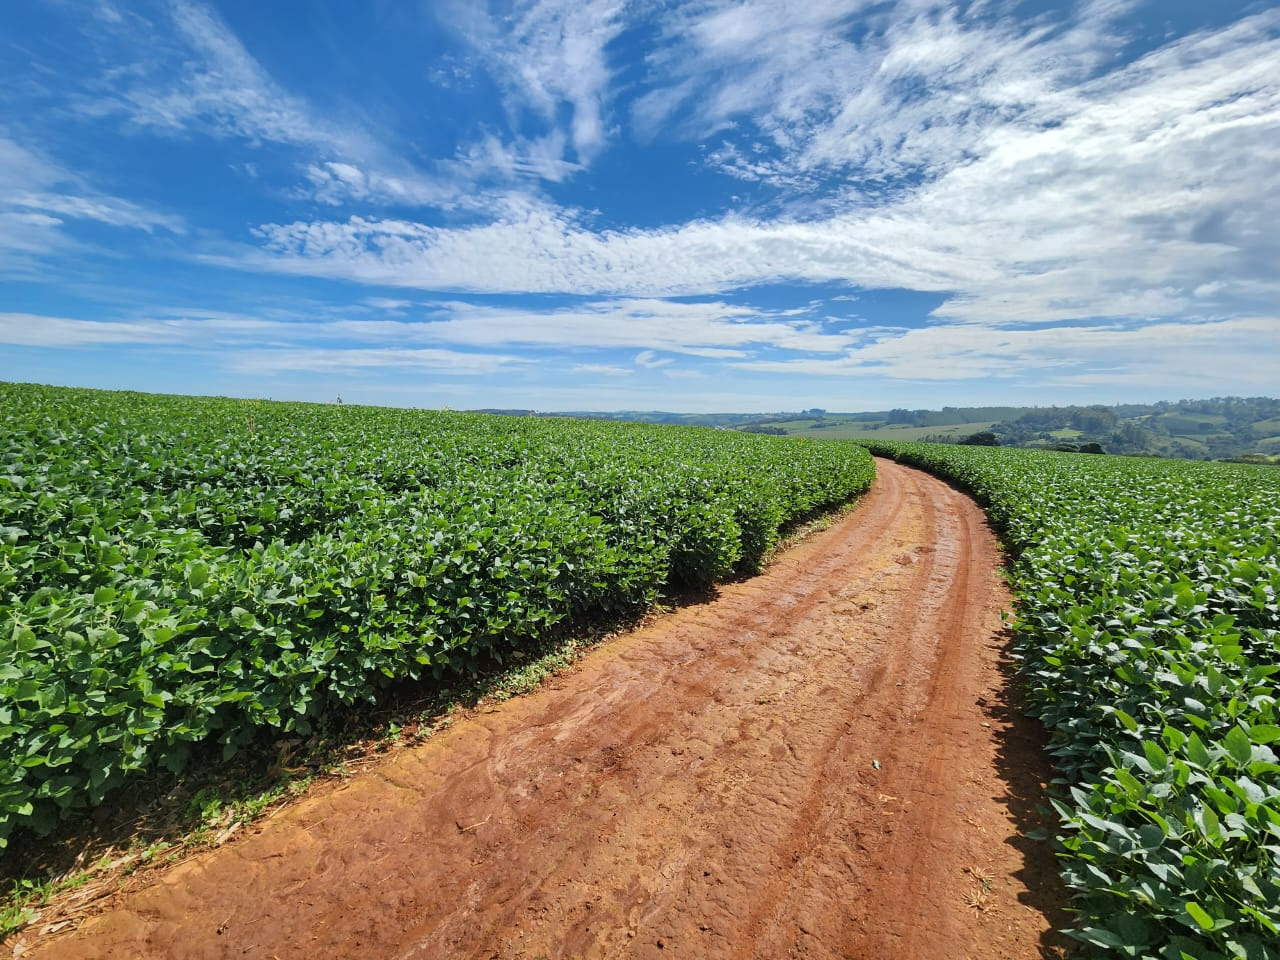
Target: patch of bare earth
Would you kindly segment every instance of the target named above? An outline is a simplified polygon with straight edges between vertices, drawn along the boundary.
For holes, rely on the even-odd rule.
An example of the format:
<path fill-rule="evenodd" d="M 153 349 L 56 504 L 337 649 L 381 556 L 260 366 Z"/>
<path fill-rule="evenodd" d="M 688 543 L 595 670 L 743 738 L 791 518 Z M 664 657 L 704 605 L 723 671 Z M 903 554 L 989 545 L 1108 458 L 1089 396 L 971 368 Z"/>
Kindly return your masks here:
<path fill-rule="evenodd" d="M 979 509 L 967 498 L 927 475 L 882 460 L 876 485 L 857 510 L 784 555 L 765 573 L 609 643 L 534 694 L 481 711 L 430 741 L 340 785 L 324 788 L 225 844 L 157 875 L 149 885 L 117 894 L 75 931 L 25 943 L 26 956 L 41 958 L 503 958 L 820 958 L 1008 960 L 1056 955 L 1049 930 L 1063 899 L 1049 851 L 1020 835 L 1037 824 L 1034 810 L 1047 771 L 1035 729 L 1012 704 L 999 610 L 1009 606 L 996 545 Z"/>

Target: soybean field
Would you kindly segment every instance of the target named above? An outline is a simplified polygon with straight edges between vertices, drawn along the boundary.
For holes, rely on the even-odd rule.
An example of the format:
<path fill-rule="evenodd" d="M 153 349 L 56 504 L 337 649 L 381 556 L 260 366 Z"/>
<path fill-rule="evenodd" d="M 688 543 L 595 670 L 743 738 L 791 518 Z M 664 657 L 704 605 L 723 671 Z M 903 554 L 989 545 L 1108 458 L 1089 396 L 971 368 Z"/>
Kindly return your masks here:
<path fill-rule="evenodd" d="M 1093 955 L 1195 960 L 1280 958 L 1280 713 L 1277 708 L 1277 676 L 1280 672 L 1280 472 L 1273 468 L 938 445 L 875 443 L 872 451 L 927 469 L 966 488 L 983 504 L 1013 552 L 1012 583 L 1019 600 L 1014 624 L 1033 707 L 1052 732 L 1051 749 L 1060 771 L 1056 841 L 1078 919 L 1073 933 Z"/>
<path fill-rule="evenodd" d="M 152 927 L 146 891 L 50 949 L 181 954 L 204 943 L 239 949 L 232 924 L 209 940 L 200 923 L 241 916 L 252 936 L 285 945 L 321 929 L 334 956 L 376 949 L 534 949 L 542 953 L 671 948 L 690 956 L 884 951 L 924 960 L 940 942 L 991 960 L 1030 956 L 1052 923 L 1067 927 L 1082 956 L 1262 960 L 1280 957 L 1280 724 L 1280 472 L 1272 468 L 879 441 L 870 450 L 935 474 L 972 493 L 1005 542 L 1011 596 L 996 574 L 998 556 L 974 504 L 936 481 L 889 462 L 863 508 L 768 572 L 618 642 L 564 682 L 446 736 L 345 793 L 310 798 L 246 844 L 248 860 L 212 849 L 191 883 L 209 909 Z M 307 735 L 332 711 L 370 703 L 403 680 L 465 674 L 575 625 L 614 621 L 676 591 L 702 591 L 760 569 L 786 527 L 869 491 L 875 466 L 863 445 L 626 423 L 158 396 L 0 384 L 0 610 L 0 843 L 16 829 L 41 833 L 148 770 L 182 770 L 197 748 L 233 754 L 261 735 Z M 1029 705 L 1046 726 L 1056 773 L 1046 826 L 1075 919 L 1057 921 L 1053 869 L 1017 838 L 1033 831 L 1040 761 L 999 672 L 999 609 L 1006 609 Z M 303 877 L 309 911 L 286 922 L 271 910 L 281 875 Z M 333 918 L 383 909 L 390 888 L 398 914 L 352 940 Z M 345 866 L 340 877 L 298 844 L 305 834 Z"/>
<path fill-rule="evenodd" d="M 871 458 L 861 447 L 697 429 L 343 406 L 178 397 L 0 384 L 0 847 L 15 829 L 48 830 L 60 819 L 93 806 L 130 776 L 159 767 L 179 772 L 198 743 L 215 742 L 230 756 L 264 730 L 305 734 L 330 707 L 366 703 L 395 681 L 473 669 L 482 658 L 502 658 L 561 624 L 606 619 L 649 606 L 665 590 L 699 589 L 759 567 L 785 526 L 865 492 L 875 475 Z"/>

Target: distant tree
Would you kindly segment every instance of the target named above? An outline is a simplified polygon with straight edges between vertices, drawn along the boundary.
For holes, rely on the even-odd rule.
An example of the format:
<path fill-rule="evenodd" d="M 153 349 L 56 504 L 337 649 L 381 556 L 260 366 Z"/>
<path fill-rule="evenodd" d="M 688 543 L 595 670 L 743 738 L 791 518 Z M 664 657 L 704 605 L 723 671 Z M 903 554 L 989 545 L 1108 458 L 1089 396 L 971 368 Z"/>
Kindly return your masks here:
<path fill-rule="evenodd" d="M 1148 430 L 1132 422 L 1123 422 L 1109 439 L 1108 446 L 1115 452 L 1133 454 L 1154 453 L 1159 449 L 1155 436 Z"/>
<path fill-rule="evenodd" d="M 1105 450 L 1102 445 L 1096 442 L 1081 443 L 1078 449 L 1080 453 L 1091 454 L 1105 454 Z"/>
<path fill-rule="evenodd" d="M 971 434 L 957 442 L 963 445 L 994 446 L 1000 446 L 999 441 L 994 433 L 990 431 L 982 431 Z"/>
<path fill-rule="evenodd" d="M 1087 435 L 1101 436 L 1113 432 L 1119 423 L 1119 419 L 1113 412 L 1102 406 L 1093 406 L 1073 409 L 1070 413 L 1068 422 L 1071 427 Z"/>

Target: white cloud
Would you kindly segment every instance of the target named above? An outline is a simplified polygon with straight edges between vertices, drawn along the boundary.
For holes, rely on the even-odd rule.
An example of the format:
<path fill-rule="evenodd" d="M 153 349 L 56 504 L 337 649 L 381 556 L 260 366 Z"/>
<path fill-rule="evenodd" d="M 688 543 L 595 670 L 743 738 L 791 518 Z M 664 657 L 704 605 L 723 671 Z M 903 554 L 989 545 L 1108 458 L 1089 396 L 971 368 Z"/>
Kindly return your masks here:
<path fill-rule="evenodd" d="M 557 183 L 582 170 L 583 164 L 569 161 L 565 157 L 567 140 L 563 131 L 555 130 L 543 136 L 533 139 L 518 137 L 511 141 L 505 141 L 491 134 L 461 150 L 454 166 L 466 175 L 515 179 L 531 177 Z"/>
<path fill-rule="evenodd" d="M 515 355 L 417 346 L 403 342 L 390 346 L 318 347 L 306 345 L 318 337 L 340 339 L 364 334 L 367 342 L 387 339 L 389 327 L 401 332 L 405 325 L 370 322 L 366 331 L 360 322 L 308 324 L 223 315 L 134 320 L 87 320 L 18 313 L 0 313 L 0 343 L 18 346 L 64 348 L 97 348 L 113 346 L 145 346 L 197 348 L 218 354 L 227 369 L 238 373 L 269 374 L 289 372 L 336 373 L 386 369 L 411 370 L 458 376 L 488 375 L 530 363 L 529 359 Z"/>
<path fill-rule="evenodd" d="M 59 228 L 63 225 L 62 219 L 44 214 L 6 211 L 0 211 L 0 268 L 7 274 L 38 275 L 38 266 L 40 258 L 60 246 L 66 245 Z"/>
<path fill-rule="evenodd" d="M 160 227 L 174 234 L 186 232 L 183 220 L 179 217 L 158 212 L 128 200 L 107 196 L 80 196 L 67 194 L 28 192 L 11 194 L 5 199 L 14 206 L 42 210 L 66 218 L 94 221 L 112 226 L 135 228 L 149 233 Z"/>
<path fill-rule="evenodd" d="M 364 373 L 370 369 L 385 370 L 411 370 L 451 376 L 471 376 L 495 374 L 531 362 L 525 358 L 509 355 L 473 353 L 429 348 L 390 348 L 378 349 L 368 348 L 332 349 L 315 348 L 311 349 L 284 349 L 244 352 L 233 357 L 230 364 L 232 369 L 240 373 L 271 374 L 290 372 L 335 373 Z"/>
<path fill-rule="evenodd" d="M 951 295 L 937 315 L 961 321 L 1018 322 L 1096 316 L 1177 315 L 1195 301 L 1197 312 L 1257 309 L 1280 291 L 1273 264 L 1280 261 L 1280 48 L 1280 12 L 1270 11 L 1221 30 L 1178 40 L 1127 66 L 1103 71 L 1082 51 L 1088 45 L 1071 31 L 1015 44 L 1010 58 L 1023 72 L 977 73 L 971 78 L 990 103 L 1019 100 L 1009 118 L 995 108 L 967 112 L 949 144 L 967 143 L 962 160 L 948 147 L 921 147 L 917 153 L 931 174 L 924 182 L 873 202 L 857 199 L 835 214 L 813 219 L 729 216 L 658 229 L 598 231 L 576 213 L 540 204 L 513 204 L 496 222 L 461 228 L 432 227 L 408 221 L 367 219 L 266 225 L 260 230 L 267 249 L 239 261 L 263 269 L 433 290 L 564 293 L 651 297 L 710 293 L 782 281 L 842 282 L 854 287 L 905 288 Z M 951 19 L 923 17 L 910 30 L 941 32 L 934 45 L 913 34 L 912 53 L 896 55 L 913 69 L 954 69 L 957 60 L 996 64 L 1005 34 L 970 36 Z M 1036 67 L 1059 52 L 1069 65 L 1036 80 Z M 815 134 L 785 157 L 800 157 L 818 141 Z M 884 144 L 896 142 L 886 118 Z"/>
<path fill-rule="evenodd" d="M 299 344 L 315 338 L 349 339 L 355 327 L 349 324 L 264 318 L 222 311 L 204 311 L 173 308 L 159 308 L 130 317 L 91 320 L 24 313 L 0 313 L 0 343 L 55 348 L 91 347 L 116 344 L 169 345 L 219 351 L 248 347 Z M 369 321 L 368 338 L 377 340 L 399 326 L 393 322 Z"/>
<path fill-rule="evenodd" d="M 164 17 L 154 24 L 132 10 L 127 18 L 106 18 L 98 25 L 116 40 L 115 56 L 133 60 L 114 67 L 77 107 L 88 116 L 124 115 L 135 128 L 186 135 L 192 132 L 245 141 L 254 146 L 269 143 L 299 148 L 305 156 L 299 166 L 307 193 L 320 202 L 335 205 L 354 202 L 449 207 L 468 204 L 467 184 L 453 168 L 440 173 L 424 172 L 394 153 L 376 133 L 347 118 L 334 118 L 278 84 L 213 9 L 194 0 L 172 0 Z M 252 179 L 258 174 L 254 164 L 243 162 L 237 167 Z"/>
<path fill-rule="evenodd" d="M 1218 392 L 1228 383 L 1235 392 L 1274 391 L 1275 375 L 1271 359 L 1280 355 L 1280 316 L 1188 322 L 1156 322 L 1133 326 L 1109 324 L 1061 325 L 1028 331 L 981 324 L 937 325 L 913 330 L 881 331 L 872 341 L 836 358 L 807 358 L 733 362 L 738 369 L 777 374 L 848 377 L 863 376 L 909 381 L 957 381 L 996 378 L 1058 386 L 1117 385 L 1165 388 L 1173 382 L 1194 395 L 1201 391 Z"/>
<path fill-rule="evenodd" d="M 648 369 L 658 369 L 669 365 L 674 362 L 674 358 L 658 356 L 654 350 L 645 350 L 635 356 L 633 361 L 636 366 Z"/>
<path fill-rule="evenodd" d="M 446 178 L 430 177 L 399 163 L 400 173 L 392 173 L 373 164 L 358 165 L 348 161 L 321 161 L 306 164 L 301 171 L 308 185 L 304 192 L 322 203 L 338 206 L 355 202 L 448 208 L 468 206 L 462 183 Z"/>
<path fill-rule="evenodd" d="M 633 375 L 635 371 L 625 367 L 607 364 L 576 364 L 570 372 L 575 373 L 597 374 L 614 377 Z"/>
<path fill-rule="evenodd" d="M 22 346 L 51 347 L 73 347 L 130 344 L 153 344 L 180 341 L 179 332 L 154 323 L 113 321 L 109 322 L 92 321 L 21 313 L 0 313 L 0 343 Z"/>
<path fill-rule="evenodd" d="M 169 43 L 155 24 L 146 24 L 150 58 L 140 49 L 141 59 L 128 67 L 116 68 L 111 77 L 110 96 L 99 104 L 85 103 L 82 108 L 96 112 L 121 109 L 138 125 L 179 131 L 196 126 L 249 140 L 294 144 L 321 145 L 343 152 L 349 143 L 346 135 L 315 117 L 305 102 L 281 89 L 252 57 L 229 28 L 211 9 L 189 0 L 174 0 L 167 9 L 174 34 Z M 139 27 L 130 22 L 121 32 Z"/>
<path fill-rule="evenodd" d="M 421 318 L 404 319 L 411 302 L 370 298 L 364 304 L 396 318 L 367 319 L 338 315 L 316 319 L 309 310 L 260 316 L 221 311 L 158 308 L 128 319 L 84 320 L 14 314 L 0 315 L 0 342 L 47 346 L 82 346 L 111 343 L 181 344 L 232 353 L 281 347 L 297 352 L 317 344 L 342 343 L 342 348 L 321 347 L 324 357 L 351 347 L 371 357 L 398 351 L 411 355 L 430 356 L 422 350 L 453 350 L 469 355 L 516 349 L 537 351 L 636 350 L 635 364 L 653 369 L 673 363 L 672 354 L 712 360 L 743 359 L 763 349 L 836 355 L 858 340 L 854 334 L 827 331 L 815 318 L 784 315 L 718 302 L 685 303 L 657 300 L 598 301 L 554 309 L 507 308 L 450 301 L 423 305 Z M 599 368 L 617 369 L 616 362 Z"/>
<path fill-rule="evenodd" d="M 103 349 L 128 346 L 199 352 L 229 373 L 262 376 L 282 374 L 427 374 L 440 377 L 484 377 L 545 369 L 548 362 L 572 375 L 641 380 L 656 375 L 681 381 L 714 380 L 751 382 L 765 392 L 769 382 L 814 384 L 815 397 L 857 383 L 864 392 L 873 384 L 1007 384 L 1040 390 L 1110 386 L 1127 390 L 1167 391 L 1173 383 L 1188 395 L 1270 392 L 1274 387 L 1273 357 L 1280 356 L 1280 316 L 1266 315 L 1185 322 L 1066 323 L 1033 330 L 978 323 L 940 323 L 922 328 L 867 327 L 816 350 L 761 342 L 753 327 L 770 321 L 717 318 L 711 308 L 701 320 L 692 312 L 685 321 L 695 332 L 687 340 L 739 344 L 738 348 L 698 348 L 665 339 L 664 326 L 644 328 L 644 307 L 596 304 L 582 316 L 617 317 L 629 310 L 638 317 L 636 330 L 618 335 L 619 322 L 598 323 L 596 336 L 584 336 L 579 326 L 559 327 L 560 312 L 459 311 L 457 324 L 440 329 L 441 321 L 375 320 L 279 320 L 203 311 L 156 310 L 151 317 L 121 320 L 88 320 L 17 313 L 0 313 L 0 344 L 59 349 Z M 613 360 L 628 344 L 648 342 L 626 365 Z M 610 351 L 607 361 L 568 362 L 589 350 Z M 530 345 L 521 324 L 552 331 Z M 680 309 L 715 305 L 666 304 Z"/>
<path fill-rule="evenodd" d="M 438 303 L 433 310 L 431 322 L 406 326 L 404 334 L 430 337 L 446 343 L 476 347 L 511 345 L 554 348 L 640 349 L 643 366 L 658 351 L 715 359 L 746 356 L 747 349 L 765 347 L 808 352 L 838 352 L 852 342 L 848 333 L 827 331 L 812 318 L 794 318 L 721 302 L 686 303 L 652 299 L 625 299 L 584 303 L 580 306 L 541 310 L 473 305 L 459 302 Z"/>
<path fill-rule="evenodd" d="M 868 285 L 944 289 L 960 278 L 956 265 L 970 258 L 925 250 L 917 252 L 876 245 L 866 222 L 849 217 L 823 222 L 766 222 L 735 218 L 695 222 L 669 229 L 592 232 L 572 212 L 531 205 L 510 218 L 473 227 L 440 228 L 402 220 L 377 220 L 355 217 L 347 221 L 264 225 L 259 231 L 266 252 L 247 252 L 231 262 L 260 269 L 432 290 L 668 296 L 715 293 L 749 285 L 795 279 L 817 281 L 843 280 Z M 884 235 L 898 227 L 888 220 L 879 227 Z"/>
<path fill-rule="evenodd" d="M 378 297 L 366 297 L 362 302 L 368 306 L 375 309 L 399 314 L 414 305 L 413 301 L 401 299 Z"/>
<path fill-rule="evenodd" d="M 1273 311 L 1280 282 L 1280 11 L 1264 7 L 1238 23 L 1170 40 L 1131 63 L 1117 24 L 1129 0 L 1095 0 L 1027 22 L 996 16 L 1003 4 L 954 5 L 926 0 L 715 0 L 650 6 L 611 0 L 517 0 L 499 13 L 465 2 L 443 7 L 502 89 L 508 124 L 500 130 L 481 119 L 426 172 L 393 152 L 394 139 L 293 94 L 271 76 L 212 8 L 181 0 L 145 31 L 134 8 L 101 6 L 102 24 L 134 58 L 106 74 L 96 116 L 127 119 L 133 133 L 205 134 L 248 146 L 279 145 L 252 174 L 265 194 L 282 157 L 301 173 L 298 190 L 277 190 L 254 245 L 207 247 L 209 233 L 191 231 L 193 258 L 222 266 L 367 283 L 372 294 L 350 307 L 251 312 L 164 310 L 101 321 L 0 314 L 0 342 L 56 347 L 141 344 L 203 349 L 243 372 L 377 370 L 507 372 L 531 357 L 560 359 L 557 369 L 640 382 L 737 365 L 765 376 L 825 374 L 938 382 L 995 377 L 1072 384 L 1186 379 L 1186 370 L 1220 385 L 1231 362 L 1264 391 L 1257 357 L 1276 356 Z M 621 117 L 642 137 L 703 139 L 711 168 L 743 178 L 751 213 L 716 214 L 654 228 L 601 228 L 624 207 L 594 213 L 551 203 L 607 149 Z M 0 130 L 0 252 L 27 271 L 75 244 L 76 221 L 151 232 L 188 230 L 183 220 L 103 191 Z M 822 316 L 826 300 L 795 311 L 744 306 L 734 291 L 797 282 L 860 288 L 899 288 L 938 295 L 932 325 L 915 331 L 871 328 Z M 623 29 L 665 38 L 646 66 L 612 62 Z M 563 295 L 542 308 L 461 302 L 468 293 Z M 373 205 L 432 206 L 449 214 L 398 218 L 368 212 Z M 476 187 L 484 180 L 504 186 L 542 180 L 547 197 Z M 364 211 L 317 214 L 311 201 Z"/>
<path fill-rule="evenodd" d="M 96 0 L 93 4 L 94 14 L 100 19 L 105 22 L 117 24 L 123 24 L 125 19 L 115 6 L 107 0 Z"/>
<path fill-rule="evenodd" d="M 953 4 L 934 2 L 873 3 L 868 0 L 811 0 L 805 3 L 718 0 L 688 8 L 667 21 L 665 46 L 654 56 L 656 86 L 638 102 L 635 119 L 645 129 L 676 122 L 701 139 L 740 123 L 774 149 L 766 153 L 729 142 L 715 157 L 728 170 L 748 178 L 817 186 L 817 177 L 850 170 L 859 182 L 875 184 L 907 173 L 930 174 L 980 152 L 986 130 L 1024 116 L 1034 123 L 1052 122 L 1068 107 L 1061 91 L 1086 79 L 1120 44 L 1107 30 L 1109 21 L 1133 3 L 1086 4 L 1073 21 L 1057 25 L 996 17 L 979 6 L 962 15 Z"/>
<path fill-rule="evenodd" d="M 77 246 L 65 228 L 68 221 L 88 221 L 149 232 L 160 229 L 183 234 L 186 228 L 182 218 L 151 209 L 141 204 L 98 192 L 80 176 L 69 171 L 42 154 L 0 133 L 0 256 L 5 267 L 11 271 L 34 272 L 40 256 Z"/>
<path fill-rule="evenodd" d="M 508 94 L 508 112 L 533 111 L 546 130 L 541 136 L 502 138 L 486 132 L 450 158 L 439 157 L 432 171 L 422 171 L 389 148 L 387 137 L 348 119 L 334 120 L 274 80 L 215 11 L 192 0 L 176 0 L 171 9 L 173 44 L 163 57 L 153 50 L 141 51 L 139 65 L 114 73 L 108 95 L 84 108 L 93 112 L 124 110 L 137 125 L 174 131 L 196 130 L 221 136 L 302 147 L 315 157 L 300 164 L 307 194 L 325 204 L 375 203 L 490 210 L 494 207 L 474 190 L 476 182 L 533 178 L 558 182 L 579 170 L 603 148 L 607 131 L 603 115 L 610 77 L 603 50 L 622 28 L 621 3 L 544 0 L 525 3 L 506 16 L 485 16 L 471 4 L 442 8 L 441 19 L 458 29 L 479 51 Z M 561 107 L 568 107 L 569 119 L 561 124 Z"/>
<path fill-rule="evenodd" d="M 497 15 L 474 4 L 459 0 L 443 6 L 440 19 L 458 31 L 475 49 L 506 92 L 507 109 L 513 116 L 532 111 L 548 133 L 534 140 L 504 144 L 490 137 L 468 156 L 471 161 L 558 180 L 577 166 L 590 163 L 605 145 L 609 129 L 605 116 L 612 73 L 607 63 L 606 48 L 626 26 L 622 0 L 520 0 Z M 570 148 L 576 161 L 572 165 L 565 154 Z M 562 109 L 567 110 L 567 119 L 560 116 Z"/>

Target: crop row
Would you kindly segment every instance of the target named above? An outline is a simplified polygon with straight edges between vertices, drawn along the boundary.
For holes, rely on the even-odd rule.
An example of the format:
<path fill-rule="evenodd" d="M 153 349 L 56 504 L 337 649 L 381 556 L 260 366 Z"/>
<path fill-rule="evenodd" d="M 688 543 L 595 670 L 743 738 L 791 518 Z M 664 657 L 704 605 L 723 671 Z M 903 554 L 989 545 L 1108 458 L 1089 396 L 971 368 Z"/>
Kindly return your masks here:
<path fill-rule="evenodd" d="M 1054 806 L 1059 816 L 1059 856 L 1079 920 L 1074 933 L 1091 955 L 1195 960 L 1280 958 L 1280 765 L 1273 747 L 1280 739 L 1275 677 L 1280 670 L 1280 472 L 1275 469 L 941 445 L 875 444 L 873 450 L 939 474 L 974 492 L 1003 533 L 1016 558 L 1012 567 L 1018 604 L 1015 626 L 1031 701 L 1048 728 L 1062 780 Z"/>
<path fill-rule="evenodd" d="M 17 827 L 46 830 L 60 817 L 98 802 L 129 775 L 158 765 L 179 771 L 197 743 L 215 739 L 229 755 L 265 729 L 306 733 L 325 710 L 370 700 L 393 681 L 465 669 L 540 637 L 556 624 L 606 618 L 651 604 L 663 589 L 701 588 L 760 565 L 785 525 L 862 493 L 874 475 L 870 456 L 859 447 L 695 429 L 466 414 L 119 394 L 0 384 L 6 419 L 0 450 L 0 843 Z"/>

